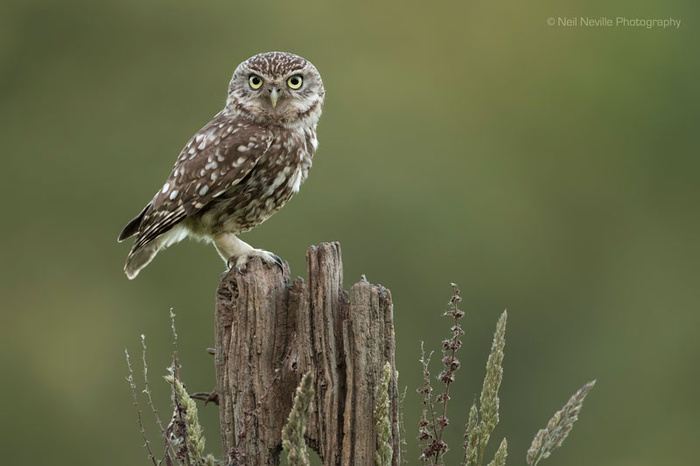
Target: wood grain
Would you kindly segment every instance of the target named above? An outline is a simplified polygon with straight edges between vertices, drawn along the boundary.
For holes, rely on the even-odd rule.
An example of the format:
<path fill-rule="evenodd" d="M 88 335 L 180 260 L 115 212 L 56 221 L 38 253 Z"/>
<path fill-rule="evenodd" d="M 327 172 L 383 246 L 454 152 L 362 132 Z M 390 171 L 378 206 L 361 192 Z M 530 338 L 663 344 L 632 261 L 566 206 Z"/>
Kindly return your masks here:
<path fill-rule="evenodd" d="M 392 298 L 388 289 L 373 285 L 363 279 L 351 287 L 349 292 L 344 291 L 341 252 L 339 243 L 322 243 L 307 250 L 307 281 L 297 278 L 290 283 L 288 264 L 282 269 L 263 265 L 258 258 L 250 262 L 246 273 L 240 274 L 234 268 L 222 276 L 216 298 L 216 350 L 215 359 L 223 450 L 228 453 L 231 464 L 269 465 L 279 464 L 282 430 L 292 406 L 294 392 L 305 372 L 313 375 L 315 394 L 312 413 L 307 424 L 307 444 L 318 453 L 324 465 L 373 465 L 377 439 L 374 412 L 384 364 L 388 361 L 393 369 L 389 389 L 392 434 L 393 464 L 399 465 L 398 396 L 395 365 L 395 347 Z"/>

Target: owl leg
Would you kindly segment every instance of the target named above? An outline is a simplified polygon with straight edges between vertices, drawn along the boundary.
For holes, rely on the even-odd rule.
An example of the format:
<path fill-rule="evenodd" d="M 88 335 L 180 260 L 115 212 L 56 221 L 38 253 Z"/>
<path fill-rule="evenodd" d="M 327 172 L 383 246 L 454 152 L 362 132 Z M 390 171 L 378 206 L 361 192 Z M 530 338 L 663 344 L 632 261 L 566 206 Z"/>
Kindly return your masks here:
<path fill-rule="evenodd" d="M 234 262 L 237 269 L 240 273 L 245 272 L 248 261 L 254 257 L 260 257 L 264 263 L 271 265 L 275 264 L 281 268 L 283 267 L 283 263 L 280 257 L 270 252 L 260 249 L 254 248 L 231 233 L 220 233 L 213 238 L 214 245 L 218 253 L 230 268 Z"/>

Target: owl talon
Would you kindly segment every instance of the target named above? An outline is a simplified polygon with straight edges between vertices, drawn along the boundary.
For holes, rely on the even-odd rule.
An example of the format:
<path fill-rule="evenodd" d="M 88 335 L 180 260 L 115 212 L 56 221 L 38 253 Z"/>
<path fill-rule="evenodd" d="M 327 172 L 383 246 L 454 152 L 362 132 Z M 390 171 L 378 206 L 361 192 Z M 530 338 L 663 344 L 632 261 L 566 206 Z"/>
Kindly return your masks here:
<path fill-rule="evenodd" d="M 227 271 L 221 275 L 225 275 L 229 270 L 235 268 L 240 275 L 245 274 L 246 270 L 247 262 L 247 258 L 245 262 L 241 262 L 241 257 L 237 257 L 231 256 L 226 262 Z"/>
<path fill-rule="evenodd" d="M 227 269 L 229 269 L 233 268 L 235 261 L 236 258 L 234 257 L 229 257 L 227 261 L 226 259 L 226 265 Z"/>
<path fill-rule="evenodd" d="M 277 255 L 273 253 L 272 254 L 272 258 L 276 266 L 277 265 L 283 272 L 284 267 L 284 263 L 282 259 Z"/>
<path fill-rule="evenodd" d="M 261 249 L 251 249 L 250 251 L 237 257 L 230 257 L 227 262 L 227 266 L 230 268 L 235 267 L 239 274 L 245 274 L 249 260 L 254 257 L 260 257 L 263 263 L 268 266 L 277 265 L 283 272 L 284 268 L 284 262 L 278 255 Z"/>

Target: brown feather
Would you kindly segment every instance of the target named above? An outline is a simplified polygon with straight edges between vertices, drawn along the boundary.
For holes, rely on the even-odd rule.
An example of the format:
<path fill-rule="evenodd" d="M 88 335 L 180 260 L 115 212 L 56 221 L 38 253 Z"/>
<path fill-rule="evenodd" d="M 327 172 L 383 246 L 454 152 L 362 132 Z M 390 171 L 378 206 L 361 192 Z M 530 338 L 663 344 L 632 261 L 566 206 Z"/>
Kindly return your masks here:
<path fill-rule="evenodd" d="M 272 136 L 270 131 L 252 123 L 243 117 L 230 118 L 225 112 L 221 112 L 208 124 L 195 134 L 182 151 L 165 185 L 155 196 L 143 216 L 133 250 L 140 248 L 169 230 L 188 216 L 193 215 L 239 182 L 249 173 L 271 144 Z"/>

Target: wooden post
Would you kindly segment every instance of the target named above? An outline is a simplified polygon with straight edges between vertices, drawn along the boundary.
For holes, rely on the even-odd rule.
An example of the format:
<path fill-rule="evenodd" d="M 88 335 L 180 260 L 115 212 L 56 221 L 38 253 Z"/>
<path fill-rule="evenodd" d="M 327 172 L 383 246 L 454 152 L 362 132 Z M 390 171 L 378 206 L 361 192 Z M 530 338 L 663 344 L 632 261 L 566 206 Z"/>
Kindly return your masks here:
<path fill-rule="evenodd" d="M 281 433 L 291 409 L 295 390 L 303 374 L 311 372 L 315 392 L 312 412 L 307 425 L 307 445 L 318 453 L 324 465 L 375 465 L 377 434 L 374 411 L 385 362 L 391 363 L 392 374 L 389 386 L 392 464 L 399 465 L 398 395 L 395 365 L 395 348 L 392 299 L 389 290 L 369 283 L 363 278 L 347 292 L 343 290 L 341 252 L 339 243 L 323 243 L 307 250 L 307 281 L 297 277 L 290 285 L 288 263 L 282 269 L 263 265 L 258 258 L 249 263 L 246 273 L 242 274 L 233 269 L 223 275 L 217 292 L 216 311 L 216 374 L 223 448 L 232 464 L 267 465 L 280 463 Z"/>

